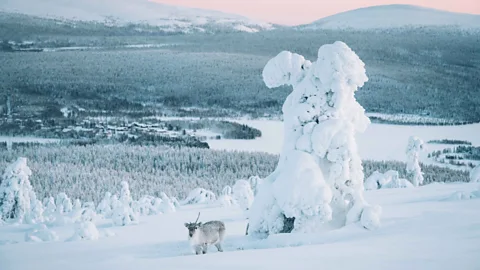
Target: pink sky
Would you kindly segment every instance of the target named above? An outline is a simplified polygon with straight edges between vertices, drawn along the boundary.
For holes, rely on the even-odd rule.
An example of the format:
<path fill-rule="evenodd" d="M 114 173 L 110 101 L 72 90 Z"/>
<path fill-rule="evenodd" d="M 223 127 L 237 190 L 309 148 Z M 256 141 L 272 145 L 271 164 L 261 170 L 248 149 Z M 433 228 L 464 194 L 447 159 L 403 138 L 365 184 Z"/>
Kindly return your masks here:
<path fill-rule="evenodd" d="M 376 0 L 152 0 L 162 3 L 174 5 L 193 7 L 216 10 L 243 15 L 250 18 L 275 23 L 291 25 L 309 23 L 326 16 L 335 14 L 340 12 L 367 6 L 391 4 L 407 4 L 416 5 L 457 12 L 461 12 L 475 14 L 480 14 L 480 0 Z"/>

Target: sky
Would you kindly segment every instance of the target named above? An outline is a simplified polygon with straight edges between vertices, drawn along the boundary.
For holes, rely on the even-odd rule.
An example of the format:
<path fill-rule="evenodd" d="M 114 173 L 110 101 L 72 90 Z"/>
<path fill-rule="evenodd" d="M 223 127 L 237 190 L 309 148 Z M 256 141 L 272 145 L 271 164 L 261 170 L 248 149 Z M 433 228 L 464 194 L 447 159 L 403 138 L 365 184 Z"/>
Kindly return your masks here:
<path fill-rule="evenodd" d="M 225 12 L 239 14 L 250 18 L 268 22 L 289 25 L 295 25 L 309 23 L 321 18 L 341 12 L 358 8 L 376 5 L 397 4 L 407 4 L 416 5 L 457 12 L 476 14 L 480 14 L 480 0 L 380 0 L 152 0 L 154 1 L 167 4 L 208 9 L 217 10 Z"/>

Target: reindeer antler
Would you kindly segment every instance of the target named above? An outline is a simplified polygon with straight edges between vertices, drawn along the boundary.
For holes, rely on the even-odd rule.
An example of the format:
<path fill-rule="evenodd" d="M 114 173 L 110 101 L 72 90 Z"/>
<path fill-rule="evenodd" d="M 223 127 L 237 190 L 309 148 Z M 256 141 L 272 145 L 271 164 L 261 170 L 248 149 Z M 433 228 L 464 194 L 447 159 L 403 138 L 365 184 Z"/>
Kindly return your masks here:
<path fill-rule="evenodd" d="M 198 220 L 200 216 L 200 212 L 199 211 L 196 221 L 193 223 L 197 223 Z"/>

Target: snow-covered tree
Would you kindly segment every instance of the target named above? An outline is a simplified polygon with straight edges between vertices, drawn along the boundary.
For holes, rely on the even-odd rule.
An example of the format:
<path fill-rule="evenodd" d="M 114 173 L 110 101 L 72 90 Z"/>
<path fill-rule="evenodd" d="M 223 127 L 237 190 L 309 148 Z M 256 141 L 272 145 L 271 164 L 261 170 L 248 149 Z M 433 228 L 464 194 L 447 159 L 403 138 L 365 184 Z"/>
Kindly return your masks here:
<path fill-rule="evenodd" d="M 470 182 L 480 182 L 480 165 L 477 165 L 476 167 L 471 170 L 469 175 L 470 177 Z"/>
<path fill-rule="evenodd" d="M 165 213 L 171 213 L 176 211 L 175 206 L 172 200 L 163 192 L 161 192 L 160 196 L 162 200 L 162 212 Z"/>
<path fill-rule="evenodd" d="M 134 224 L 138 224 L 139 220 L 138 214 L 134 212 L 130 206 L 122 203 L 120 203 L 115 207 L 113 211 L 112 218 L 114 225 L 119 226 L 125 226 Z"/>
<path fill-rule="evenodd" d="M 380 208 L 368 205 L 363 196 L 364 189 L 363 185 L 364 177 L 363 168 L 355 140 L 355 133 L 364 131 L 370 123 L 363 108 L 355 99 L 355 91 L 368 80 L 363 62 L 359 58 L 345 43 L 338 41 L 332 44 L 323 45 L 318 52 L 318 60 L 312 63 L 300 55 L 286 51 L 281 52 L 267 63 L 263 71 L 264 83 L 270 88 L 286 85 L 292 86 L 293 90 L 286 99 L 282 107 L 284 123 L 284 143 L 276 170 L 263 180 L 249 212 L 249 227 L 248 234 L 258 235 L 273 234 L 283 232 L 310 232 L 360 222 L 365 228 L 372 229 L 379 225 Z"/>
<path fill-rule="evenodd" d="M 230 206 L 235 204 L 235 201 L 232 196 L 232 188 L 229 186 L 225 186 L 222 191 L 222 194 L 219 196 L 218 201 L 218 205 L 223 206 L 223 207 Z"/>
<path fill-rule="evenodd" d="M 186 199 L 183 200 L 181 204 L 183 205 L 192 204 L 206 204 L 213 203 L 216 201 L 216 197 L 214 193 L 212 191 L 201 188 L 196 188 L 189 193 Z"/>
<path fill-rule="evenodd" d="M 82 212 L 81 216 L 79 221 L 75 223 L 74 230 L 74 235 L 68 241 L 87 240 L 97 240 L 99 237 L 99 232 L 96 226 L 93 221 L 94 221 L 96 214 L 93 210 L 89 208 L 85 208 Z"/>
<path fill-rule="evenodd" d="M 407 176 L 414 186 L 418 187 L 418 186 L 423 184 L 424 179 L 419 162 L 419 156 L 420 152 L 424 150 L 425 146 L 423 141 L 419 138 L 412 135 L 409 139 L 408 144 L 406 149 L 407 161 Z"/>
<path fill-rule="evenodd" d="M 251 176 L 248 180 L 255 195 L 257 194 L 258 187 L 261 183 L 262 179 L 258 176 Z"/>
<path fill-rule="evenodd" d="M 77 198 L 74 203 L 73 208 L 74 212 L 75 211 L 81 210 L 82 206 L 81 201 Z"/>
<path fill-rule="evenodd" d="M 36 196 L 30 183 L 29 178 L 32 173 L 30 169 L 27 165 L 27 159 L 23 157 L 20 157 L 5 169 L 0 186 L 0 219 L 6 221 L 15 221 L 20 223 L 25 222 L 27 217 L 32 209 L 32 202 L 36 204 Z"/>
<path fill-rule="evenodd" d="M 233 187 L 233 197 L 236 202 L 243 211 L 247 211 L 251 206 L 253 202 L 254 198 L 254 194 L 252 190 L 249 182 L 245 180 L 237 180 Z"/>
<path fill-rule="evenodd" d="M 409 188 L 413 186 L 410 181 L 399 177 L 398 171 L 390 170 L 383 174 L 377 171 L 374 171 L 371 176 L 368 177 L 365 181 L 365 190 L 370 190 L 390 188 Z"/>
<path fill-rule="evenodd" d="M 56 212 L 59 214 L 70 213 L 73 209 L 73 205 L 71 199 L 63 192 L 62 192 L 57 195 L 55 203 L 56 207 Z"/>
<path fill-rule="evenodd" d="M 97 213 L 102 215 L 106 218 L 110 218 L 112 213 L 111 199 L 111 195 L 112 196 L 110 192 L 106 192 L 104 197 L 97 207 Z"/>
<path fill-rule="evenodd" d="M 121 188 L 119 200 L 125 205 L 129 205 L 129 207 L 132 201 L 133 201 L 131 195 L 128 182 L 126 181 L 122 181 L 121 184 Z"/>
<path fill-rule="evenodd" d="M 27 222 L 30 223 L 41 223 L 45 221 L 44 216 L 44 208 L 42 204 L 39 200 L 35 200 L 31 202 L 31 208 L 32 208 L 28 216 L 28 218 Z"/>

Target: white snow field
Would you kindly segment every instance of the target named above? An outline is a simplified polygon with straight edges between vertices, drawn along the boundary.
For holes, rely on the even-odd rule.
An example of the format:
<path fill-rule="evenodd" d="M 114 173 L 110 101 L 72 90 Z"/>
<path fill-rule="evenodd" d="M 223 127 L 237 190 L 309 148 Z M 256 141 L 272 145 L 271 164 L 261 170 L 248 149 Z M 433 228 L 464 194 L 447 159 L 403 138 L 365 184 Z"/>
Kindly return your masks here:
<path fill-rule="evenodd" d="M 391 160 L 406 161 L 406 157 L 405 150 L 410 136 L 417 136 L 426 142 L 430 140 L 452 139 L 465 140 L 469 141 L 476 146 L 480 145 L 480 123 L 452 126 L 421 126 L 399 125 L 379 124 L 373 123 L 369 125 L 364 133 L 358 133 L 356 137 L 359 153 L 362 159 L 367 159 L 380 161 L 387 160 Z M 280 153 L 283 142 L 283 122 L 276 120 L 243 120 L 231 120 L 259 129 L 262 133 L 262 137 L 252 140 L 211 140 L 207 141 L 211 149 L 227 150 L 250 151 L 258 151 L 276 154 Z M 453 145 L 435 144 L 436 145 L 428 144 L 425 151 L 420 154 L 420 161 L 428 163 L 426 159 L 428 154 L 433 151 L 440 150 L 449 147 Z"/>
<path fill-rule="evenodd" d="M 247 222 L 241 210 L 233 206 L 225 208 L 205 205 L 193 205 L 179 208 L 177 212 L 152 216 L 142 217 L 138 225 L 112 228 L 108 219 L 96 223 L 100 233 L 99 240 L 67 241 L 74 233 L 73 225 L 49 228 L 58 235 L 58 240 L 50 242 L 25 242 L 25 233 L 30 232 L 35 225 L 0 226 L 0 270 L 22 270 L 26 269 L 47 270 L 80 270 L 183 269 L 219 269 L 223 270 L 248 269 L 391 269 L 463 269 L 480 269 L 480 214 L 480 198 L 473 196 L 456 196 L 460 194 L 478 194 L 479 183 L 457 183 L 443 184 L 436 183 L 413 189 L 390 189 L 367 191 L 365 195 L 367 200 L 382 207 L 382 226 L 372 232 L 354 224 L 329 232 L 314 234 L 277 234 L 263 240 L 254 239 L 244 235 Z M 216 219 L 225 221 L 227 232 L 224 247 L 225 252 L 219 254 L 213 246 L 206 255 L 194 255 L 187 240 L 188 234 L 183 222 L 193 222 L 200 210 L 200 222 Z"/>
<path fill-rule="evenodd" d="M 471 30 L 478 31 L 480 28 L 480 16 L 475 14 L 458 13 L 412 5 L 396 4 L 384 5 L 366 7 L 339 13 L 334 15 L 323 18 L 310 24 L 299 26 L 300 29 L 316 30 L 327 29 L 354 29 L 358 30 L 381 29 L 408 27 L 432 26 L 437 27 L 457 27 L 464 30 Z"/>

